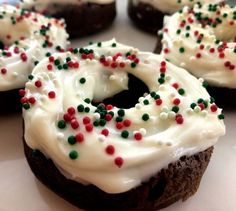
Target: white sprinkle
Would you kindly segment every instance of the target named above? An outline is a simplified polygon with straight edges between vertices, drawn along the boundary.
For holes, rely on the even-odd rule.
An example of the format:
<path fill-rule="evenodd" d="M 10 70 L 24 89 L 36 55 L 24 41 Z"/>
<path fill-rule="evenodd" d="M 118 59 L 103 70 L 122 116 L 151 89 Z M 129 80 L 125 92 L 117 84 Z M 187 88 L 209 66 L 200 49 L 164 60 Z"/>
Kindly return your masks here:
<path fill-rule="evenodd" d="M 13 77 L 17 77 L 18 75 L 18 73 L 16 72 L 14 72 L 12 73 Z"/>
<path fill-rule="evenodd" d="M 142 135 L 145 136 L 146 134 L 146 129 L 144 128 L 140 128 L 140 130 L 139 130 Z"/>
<path fill-rule="evenodd" d="M 151 122 L 155 122 L 156 118 L 153 116 L 151 116 L 150 119 Z"/>
<path fill-rule="evenodd" d="M 94 119 L 100 119 L 100 114 L 98 113 L 94 113 L 93 116 Z"/>
<path fill-rule="evenodd" d="M 163 84 L 159 86 L 159 90 L 161 91 L 164 91 L 165 89 L 165 84 L 164 86 Z"/>
<path fill-rule="evenodd" d="M 148 94 L 149 93 L 144 93 L 143 95 L 145 98 Z"/>
<path fill-rule="evenodd" d="M 186 63 L 182 62 L 180 64 L 181 67 L 185 67 L 186 65 Z"/>
<path fill-rule="evenodd" d="M 196 113 L 199 113 L 201 110 L 202 109 L 198 106 L 197 105 L 194 109 L 195 114 Z"/>
<path fill-rule="evenodd" d="M 204 79 L 203 78 L 199 78 L 199 82 L 202 83 L 204 82 Z"/>
<path fill-rule="evenodd" d="M 207 116 L 208 112 L 205 110 L 204 109 L 201 113 L 201 114 L 203 117 Z"/>
<path fill-rule="evenodd" d="M 176 115 L 176 113 L 172 111 L 170 112 L 169 112 L 168 116 L 170 119 L 174 119 Z"/>
<path fill-rule="evenodd" d="M 100 142 L 104 142 L 106 138 L 104 135 L 100 135 L 99 134 L 98 139 Z"/>
<path fill-rule="evenodd" d="M 169 75 L 167 75 L 165 79 L 167 80 L 165 81 L 170 81 L 171 80 L 171 76 Z"/>
<path fill-rule="evenodd" d="M 162 112 L 160 115 L 160 119 L 162 120 L 166 120 L 168 118 L 168 114 L 166 112 Z"/>
<path fill-rule="evenodd" d="M 111 75 L 109 78 L 109 80 L 114 81 L 116 79 L 115 75 Z"/>
<path fill-rule="evenodd" d="M 144 99 L 144 97 L 140 97 L 138 100 L 138 102 L 142 102 Z"/>
<path fill-rule="evenodd" d="M 189 113 L 189 115 L 193 114 L 193 110 L 190 108 L 189 107 L 186 111 L 188 115 Z"/>
<path fill-rule="evenodd" d="M 162 112 L 168 112 L 168 110 L 169 110 L 167 106 L 163 106 L 161 109 Z"/>
<path fill-rule="evenodd" d="M 170 95 L 171 98 L 173 98 L 177 95 L 176 94 L 175 92 L 171 92 Z"/>
<path fill-rule="evenodd" d="M 141 109 L 142 105 L 139 103 L 138 102 L 135 106 L 136 109 Z"/>
<path fill-rule="evenodd" d="M 57 140 L 64 140 L 64 136 L 65 137 L 63 133 L 58 133 L 57 136 Z"/>

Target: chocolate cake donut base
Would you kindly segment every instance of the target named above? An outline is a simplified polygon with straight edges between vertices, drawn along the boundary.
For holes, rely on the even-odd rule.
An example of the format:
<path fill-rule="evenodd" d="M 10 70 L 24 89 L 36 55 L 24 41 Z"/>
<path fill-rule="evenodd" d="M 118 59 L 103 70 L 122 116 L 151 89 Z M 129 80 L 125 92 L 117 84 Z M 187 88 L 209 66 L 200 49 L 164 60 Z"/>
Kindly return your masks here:
<path fill-rule="evenodd" d="M 87 210 L 96 211 L 94 210 L 105 211 L 105 210 L 116 211 L 124 210 L 131 211 L 151 211 L 160 209 L 166 207 L 179 200 L 185 200 L 194 194 L 198 188 L 203 174 L 208 164 L 213 150 L 213 146 L 204 151 L 188 157 L 186 156 L 181 157 L 176 163 L 169 164 L 167 168 L 163 169 L 148 181 L 133 189 L 127 192 L 116 194 L 109 194 L 104 192 L 93 185 L 83 185 L 75 181 L 68 179 L 61 174 L 52 161 L 48 159 L 40 152 L 36 150 L 32 150 L 24 141 L 24 148 L 26 157 L 32 171 L 39 180 L 49 188 L 66 200 L 78 207 Z"/>
<path fill-rule="evenodd" d="M 64 18 L 67 25 L 66 29 L 70 35 L 71 38 L 75 38 L 77 37 L 95 33 L 109 26 L 113 21 L 116 15 L 116 3 L 114 2 L 115 3 L 106 4 L 84 3 L 78 6 L 72 5 L 67 4 L 69 5 L 59 7 L 56 13 L 51 15 L 57 18 Z"/>
<path fill-rule="evenodd" d="M 136 26 L 145 31 L 155 34 L 157 34 L 157 31 L 162 28 L 163 24 L 163 19 L 165 14 L 160 11 L 159 11 L 152 6 L 148 4 L 139 2 L 137 5 L 135 5 L 133 4 L 133 0 L 129 0 L 128 7 L 128 13 L 130 17 L 135 24 Z"/>
<path fill-rule="evenodd" d="M 236 108 L 236 89 L 225 88 L 223 87 L 208 86 L 207 89 L 207 90 L 212 97 L 214 98 L 217 105 L 218 106 L 225 109 L 231 110 Z"/>
<path fill-rule="evenodd" d="M 21 106 L 19 92 L 18 88 L 13 90 L 5 91 L 0 92 L 0 114 L 6 114 L 14 112 L 18 112 L 21 111 Z"/>

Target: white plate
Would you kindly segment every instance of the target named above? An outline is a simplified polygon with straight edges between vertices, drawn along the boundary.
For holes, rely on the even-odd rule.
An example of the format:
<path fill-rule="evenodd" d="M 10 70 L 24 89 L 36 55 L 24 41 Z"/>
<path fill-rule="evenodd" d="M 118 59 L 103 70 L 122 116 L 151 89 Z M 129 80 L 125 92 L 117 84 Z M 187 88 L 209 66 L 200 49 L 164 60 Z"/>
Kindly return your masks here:
<path fill-rule="evenodd" d="M 22 123 L 21 114 L 16 115 L 2 116 L 0 118 L 0 211 L 65 211 L 74 211 L 78 210 L 49 190 L 35 179 L 28 166 L 24 157 L 22 143 Z M 235 138 L 236 132 L 236 112 L 227 112 L 226 117 L 227 135 L 220 140 L 216 146 L 214 153 L 209 166 L 202 180 L 201 184 L 197 193 L 185 202 L 178 202 L 162 211 L 236 211 L 236 142 Z M 113 26 L 108 30 L 100 34 L 76 41 L 72 44 L 81 46 L 85 45 L 90 41 L 100 41 L 109 39 L 116 37 L 118 41 L 137 47 L 143 50 L 151 51 L 154 49 L 156 37 L 140 31 L 133 27 L 126 14 L 126 1 L 120 0 L 118 3 L 118 16 Z"/>

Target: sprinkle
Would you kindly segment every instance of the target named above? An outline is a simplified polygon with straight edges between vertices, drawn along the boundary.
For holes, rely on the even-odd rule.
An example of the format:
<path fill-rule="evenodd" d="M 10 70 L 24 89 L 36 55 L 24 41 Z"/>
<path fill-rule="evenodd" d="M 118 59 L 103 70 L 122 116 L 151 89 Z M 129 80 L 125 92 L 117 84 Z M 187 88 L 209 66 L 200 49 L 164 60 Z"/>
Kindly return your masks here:
<path fill-rule="evenodd" d="M 74 150 L 73 150 L 69 153 L 69 157 L 73 160 L 77 159 L 78 157 L 78 152 Z"/>
<path fill-rule="evenodd" d="M 108 145 L 105 150 L 107 154 L 112 155 L 115 153 L 115 149 L 113 145 Z"/>
<path fill-rule="evenodd" d="M 81 143 L 82 142 L 84 141 L 84 135 L 81 133 L 77 133 L 79 134 L 76 134 L 75 138 L 77 142 Z"/>
<path fill-rule="evenodd" d="M 63 120 L 58 121 L 58 125 L 57 123 L 58 127 L 58 128 L 62 129 L 66 128 L 66 122 Z"/>
<path fill-rule="evenodd" d="M 124 162 L 123 158 L 121 157 L 116 157 L 114 161 L 115 165 L 116 165 L 120 168 L 121 168 Z"/>

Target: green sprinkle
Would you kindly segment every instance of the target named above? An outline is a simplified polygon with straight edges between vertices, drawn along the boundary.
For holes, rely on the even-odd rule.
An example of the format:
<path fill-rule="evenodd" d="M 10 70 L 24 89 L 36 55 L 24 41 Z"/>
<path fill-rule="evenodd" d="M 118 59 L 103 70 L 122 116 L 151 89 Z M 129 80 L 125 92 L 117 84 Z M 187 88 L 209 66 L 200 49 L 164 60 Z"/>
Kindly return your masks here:
<path fill-rule="evenodd" d="M 121 117 L 116 117 L 116 122 L 122 122 L 123 120 L 123 118 Z"/>
<path fill-rule="evenodd" d="M 29 75 L 28 78 L 29 80 L 33 80 L 34 76 L 33 75 Z"/>
<path fill-rule="evenodd" d="M 77 111 L 80 112 L 84 112 L 84 106 L 81 104 L 77 106 Z"/>
<path fill-rule="evenodd" d="M 103 127 L 104 126 L 106 125 L 106 120 L 104 119 L 100 119 L 99 124 L 99 125 Z"/>
<path fill-rule="evenodd" d="M 87 98 L 83 101 L 86 102 L 88 104 L 92 103 L 90 102 L 92 101 L 88 98 Z"/>
<path fill-rule="evenodd" d="M 66 122 L 64 120 L 60 120 L 57 125 L 58 125 L 58 128 L 62 129 L 66 128 Z"/>
<path fill-rule="evenodd" d="M 134 62 L 131 63 L 131 68 L 134 68 L 138 65 Z"/>
<path fill-rule="evenodd" d="M 70 145 L 74 145 L 76 143 L 76 139 L 75 136 L 71 135 L 73 136 L 69 136 L 68 138 L 68 142 Z"/>
<path fill-rule="evenodd" d="M 221 120 L 225 119 L 225 116 L 223 114 L 219 114 L 221 115 L 218 115 L 218 118 Z"/>
<path fill-rule="evenodd" d="M 180 95 L 184 95 L 185 94 L 185 90 L 181 88 L 178 90 L 178 92 Z"/>
<path fill-rule="evenodd" d="M 80 79 L 80 83 L 83 84 L 87 81 L 86 80 L 84 77 Z"/>
<path fill-rule="evenodd" d="M 123 130 L 121 133 L 121 137 L 124 138 L 128 138 L 129 134 L 129 133 L 127 130 Z"/>
<path fill-rule="evenodd" d="M 179 52 L 182 53 L 186 52 L 185 51 L 185 50 L 182 46 L 180 49 L 179 47 Z"/>
<path fill-rule="evenodd" d="M 193 103 L 189 106 L 193 109 L 198 105 L 195 103 Z"/>
<path fill-rule="evenodd" d="M 85 107 L 84 110 L 85 113 L 89 113 L 90 112 L 90 108 L 89 107 Z"/>
<path fill-rule="evenodd" d="M 117 112 L 120 117 L 126 116 L 125 115 L 125 110 L 123 109 L 119 109 L 118 112 Z"/>
<path fill-rule="evenodd" d="M 69 157 L 73 160 L 77 159 L 78 157 L 78 152 L 74 150 L 73 150 L 69 153 Z"/>
<path fill-rule="evenodd" d="M 148 121 L 149 119 L 149 115 L 147 114 L 143 114 L 142 119 L 144 121 Z"/>
<path fill-rule="evenodd" d="M 118 45 L 116 43 L 112 43 L 112 47 L 116 47 Z"/>
<path fill-rule="evenodd" d="M 147 100 L 145 100 L 143 101 L 144 105 L 149 105 L 149 101 Z"/>
<path fill-rule="evenodd" d="M 179 109 L 179 107 L 177 106 L 173 106 L 172 109 L 173 112 L 178 113 Z"/>
<path fill-rule="evenodd" d="M 21 106 L 26 110 L 29 110 L 30 108 L 30 104 L 26 103 Z"/>

